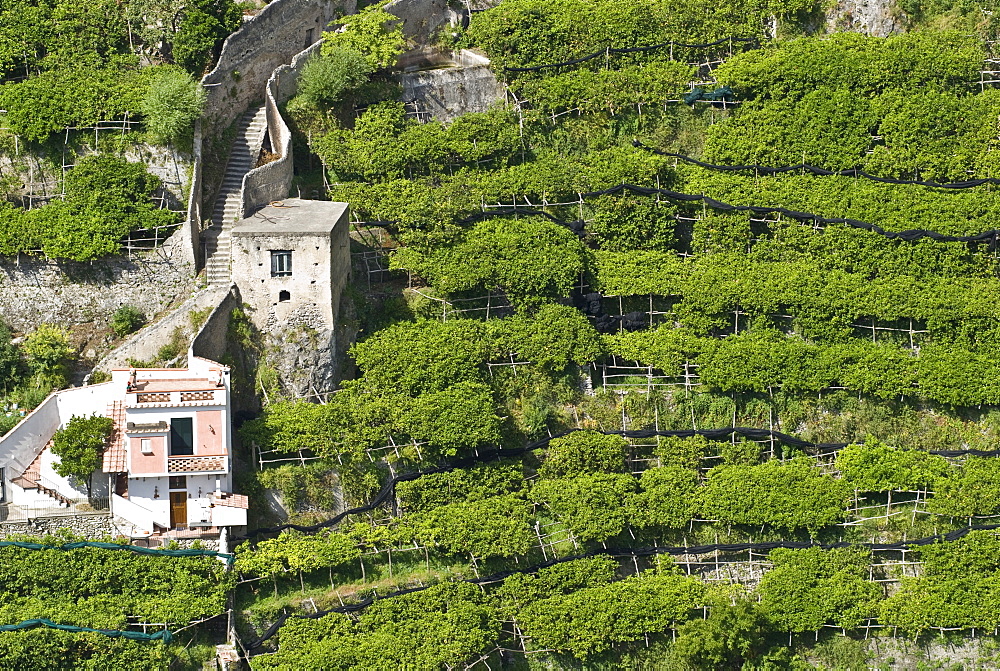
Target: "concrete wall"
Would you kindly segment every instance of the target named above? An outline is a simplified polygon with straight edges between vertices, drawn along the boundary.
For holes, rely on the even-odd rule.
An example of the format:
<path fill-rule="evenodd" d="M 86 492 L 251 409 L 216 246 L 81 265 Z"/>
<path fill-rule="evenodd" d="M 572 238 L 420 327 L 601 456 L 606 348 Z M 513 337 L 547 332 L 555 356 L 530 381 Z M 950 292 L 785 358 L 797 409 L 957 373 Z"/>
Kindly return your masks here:
<path fill-rule="evenodd" d="M 278 66 L 289 63 L 296 54 L 320 38 L 322 33 L 335 18 L 355 12 L 355 0 L 274 0 L 238 30 L 226 39 L 216 67 L 201 80 L 207 95 L 202 128 L 203 137 L 217 136 L 244 113 L 252 103 L 264 100 L 266 83 Z M 212 198 L 219 185 L 202 183 L 202 193 Z"/>
<path fill-rule="evenodd" d="M 324 29 L 337 17 L 355 12 L 355 0 L 274 0 L 238 30 L 226 39 L 216 67 L 201 82 L 206 87 L 207 99 L 204 117 L 207 126 L 202 130 L 206 135 L 216 133 L 227 127 L 243 113 L 251 102 L 263 100 L 265 84 L 278 66 L 289 63 L 293 56 L 320 38 Z"/>
<path fill-rule="evenodd" d="M 259 330 L 267 332 L 289 325 L 302 325 L 317 329 L 328 328 L 333 322 L 333 295 L 329 272 L 332 264 L 331 235 L 281 235 L 246 237 L 233 235 L 233 276 L 248 278 L 240 282 L 241 296 L 250 308 L 249 315 Z M 270 250 L 292 250 L 294 272 L 291 277 L 270 277 Z M 290 300 L 280 301 L 279 294 L 287 290 Z"/>
<path fill-rule="evenodd" d="M 234 308 L 241 307 L 242 302 L 235 286 L 225 289 L 225 294 L 219 294 L 213 309 L 191 342 L 189 350 L 189 366 L 194 369 L 201 365 L 199 358 L 217 362 L 223 358 L 229 345 L 228 330 L 231 312 Z"/>
<path fill-rule="evenodd" d="M 162 347 L 175 341 L 175 333 L 179 328 L 184 344 L 188 343 L 194 334 L 194 327 L 191 320 L 191 312 L 209 309 L 215 309 L 229 293 L 229 287 L 209 287 L 195 293 L 177 308 L 157 321 L 143 328 L 107 355 L 95 367 L 106 372 L 114 368 L 128 367 L 130 359 L 145 361 L 154 360 Z"/>
<path fill-rule="evenodd" d="M 204 264 L 203 254 L 200 253 L 200 234 L 202 227 L 202 123 L 200 119 L 195 121 L 193 144 L 193 163 L 191 171 L 191 182 L 187 197 L 187 217 L 173 237 L 176 239 L 177 245 L 183 249 L 188 261 L 197 272 Z"/>
<path fill-rule="evenodd" d="M 0 467 L 5 468 L 4 477 L 8 480 L 19 475 L 34 458 L 59 427 L 61 421 L 56 395 L 52 394 L 31 413 L 0 440 Z"/>
<path fill-rule="evenodd" d="M 232 269 L 243 300 L 249 307 L 250 316 L 257 328 L 265 333 L 291 326 L 305 326 L 314 330 L 331 329 L 336 322 L 340 296 L 349 278 L 350 270 L 349 243 L 349 210 L 343 203 L 295 199 L 287 199 L 282 208 L 268 207 L 235 226 L 232 233 Z M 272 250 L 290 250 L 292 254 L 292 275 L 287 277 L 271 277 L 271 254 Z M 281 292 L 288 292 L 290 299 L 281 301 Z"/>
<path fill-rule="evenodd" d="M 41 451 L 57 430 L 71 419 L 74 414 L 87 416 L 95 414 L 104 415 L 114 395 L 114 383 L 104 383 L 54 392 L 9 432 L 0 439 L 0 466 L 5 469 L 4 476 L 8 481 L 22 472 Z M 47 467 L 42 474 L 48 480 L 67 485 L 64 493 L 69 496 L 86 496 L 86 492 L 81 489 L 73 493 L 71 487 L 51 470 L 51 457 L 46 463 Z"/>

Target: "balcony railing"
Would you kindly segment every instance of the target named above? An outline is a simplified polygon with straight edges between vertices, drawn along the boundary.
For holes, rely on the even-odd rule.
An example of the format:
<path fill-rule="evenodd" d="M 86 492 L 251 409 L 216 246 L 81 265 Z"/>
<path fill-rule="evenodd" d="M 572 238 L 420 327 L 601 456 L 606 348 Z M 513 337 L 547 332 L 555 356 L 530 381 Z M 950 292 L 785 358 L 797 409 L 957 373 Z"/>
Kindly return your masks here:
<path fill-rule="evenodd" d="M 226 470 L 226 456 L 186 456 L 184 457 L 169 457 L 167 461 L 168 473 L 186 473 L 199 472 L 222 471 Z"/>
<path fill-rule="evenodd" d="M 187 391 L 155 392 L 141 392 L 128 395 L 126 405 L 130 407 L 157 404 L 173 405 L 196 404 L 202 405 L 215 403 L 220 404 L 224 403 L 224 389 L 217 390 Z"/>

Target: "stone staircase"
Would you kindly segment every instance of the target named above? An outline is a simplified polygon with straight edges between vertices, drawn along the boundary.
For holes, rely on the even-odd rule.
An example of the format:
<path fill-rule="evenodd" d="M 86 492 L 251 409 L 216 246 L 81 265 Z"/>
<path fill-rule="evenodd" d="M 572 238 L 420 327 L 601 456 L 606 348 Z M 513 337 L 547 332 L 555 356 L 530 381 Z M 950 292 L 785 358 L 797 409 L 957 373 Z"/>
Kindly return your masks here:
<path fill-rule="evenodd" d="M 71 507 L 73 504 L 72 500 L 63 495 L 54 489 L 45 485 L 42 480 L 40 473 L 42 456 L 51 446 L 51 441 L 35 458 L 22 474 L 11 481 L 25 490 L 35 489 L 41 493 L 46 495 L 58 503 L 60 507 Z"/>
<path fill-rule="evenodd" d="M 266 131 L 266 119 L 265 106 L 245 112 L 239 123 L 237 136 L 233 144 L 220 190 L 215 202 L 210 225 L 202 234 L 203 247 L 206 257 L 206 277 L 209 285 L 229 285 L 231 281 L 230 260 L 231 249 L 230 232 L 240 213 L 242 198 L 242 178 L 252 169 L 257 158 L 255 150 L 260 148 L 263 135 Z"/>

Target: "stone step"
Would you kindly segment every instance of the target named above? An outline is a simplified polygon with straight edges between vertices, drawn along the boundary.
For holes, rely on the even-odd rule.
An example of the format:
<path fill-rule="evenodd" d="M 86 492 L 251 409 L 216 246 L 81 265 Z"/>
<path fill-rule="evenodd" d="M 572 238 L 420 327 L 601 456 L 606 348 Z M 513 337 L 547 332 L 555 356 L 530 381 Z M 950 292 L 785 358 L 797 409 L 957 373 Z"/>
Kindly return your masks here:
<path fill-rule="evenodd" d="M 212 225 L 202 238 L 206 257 L 206 277 L 210 285 L 229 284 L 231 280 L 231 240 L 230 231 L 242 208 L 242 188 L 244 175 L 252 169 L 257 157 L 251 149 L 257 146 L 266 130 L 267 123 L 265 110 L 263 106 L 255 110 L 248 111 L 240 121 L 237 134 L 232 146 L 221 185 L 212 210 Z"/>

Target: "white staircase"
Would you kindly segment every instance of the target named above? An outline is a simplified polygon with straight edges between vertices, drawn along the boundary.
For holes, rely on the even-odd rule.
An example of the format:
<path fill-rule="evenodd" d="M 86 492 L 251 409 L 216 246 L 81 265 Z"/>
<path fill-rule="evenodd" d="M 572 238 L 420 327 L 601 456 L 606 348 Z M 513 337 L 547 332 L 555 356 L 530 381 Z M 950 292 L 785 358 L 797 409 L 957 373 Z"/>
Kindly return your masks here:
<path fill-rule="evenodd" d="M 240 213 L 242 198 L 242 178 L 252 169 L 257 158 L 256 153 L 261 146 L 263 135 L 266 131 L 266 119 L 265 106 L 245 112 L 240 121 L 237 136 L 233 144 L 220 190 L 215 202 L 210 225 L 202 234 L 203 249 L 206 256 L 206 276 L 209 285 L 229 285 L 231 281 L 230 260 L 231 249 L 230 232 Z"/>

